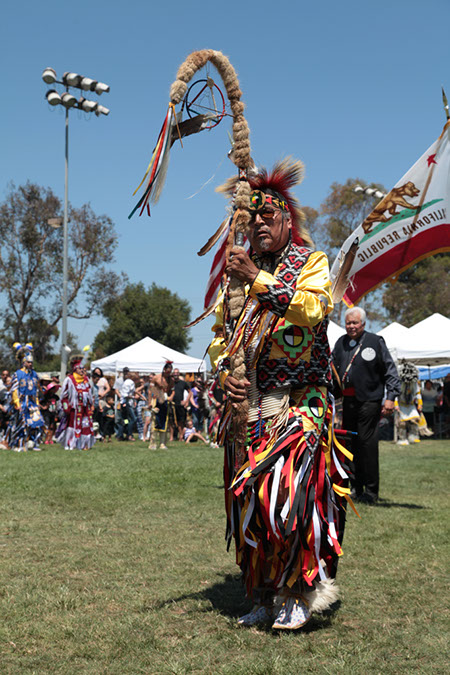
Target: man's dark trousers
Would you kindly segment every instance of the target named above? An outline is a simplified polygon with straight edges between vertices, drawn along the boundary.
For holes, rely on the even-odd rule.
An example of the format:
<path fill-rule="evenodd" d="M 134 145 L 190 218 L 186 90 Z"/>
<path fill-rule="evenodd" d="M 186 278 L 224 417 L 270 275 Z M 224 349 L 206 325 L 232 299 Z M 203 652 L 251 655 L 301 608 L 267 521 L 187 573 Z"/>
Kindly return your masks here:
<path fill-rule="evenodd" d="M 354 456 L 354 470 L 355 476 L 352 482 L 357 497 L 361 497 L 365 493 L 372 500 L 377 500 L 379 489 L 379 467 L 378 436 L 379 424 L 381 413 L 381 401 L 359 401 L 353 396 L 343 396 L 343 426 L 345 430 L 356 431 L 358 435 L 356 441 L 351 445 Z"/>

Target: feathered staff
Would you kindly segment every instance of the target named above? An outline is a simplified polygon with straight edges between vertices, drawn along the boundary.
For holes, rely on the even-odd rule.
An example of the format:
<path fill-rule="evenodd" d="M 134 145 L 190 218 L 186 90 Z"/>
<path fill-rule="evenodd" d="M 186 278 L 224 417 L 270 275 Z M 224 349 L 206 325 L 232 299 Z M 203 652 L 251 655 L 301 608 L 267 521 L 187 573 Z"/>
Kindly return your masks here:
<path fill-rule="evenodd" d="M 228 58 L 218 51 L 207 49 L 191 53 L 178 70 L 177 77 L 170 90 L 170 101 L 167 114 L 145 175 L 136 191 L 145 183 L 143 195 L 131 213 L 130 217 L 140 208 L 141 215 L 145 208 L 149 211 L 149 202 L 155 203 L 160 196 L 167 170 L 172 139 L 178 133 L 181 141 L 180 121 L 174 107 L 181 103 L 186 94 L 188 84 L 194 75 L 209 62 L 215 66 L 223 81 L 233 116 L 233 152 L 231 157 L 239 172 L 239 181 L 234 197 L 234 209 L 230 225 L 230 238 L 236 245 L 243 246 L 245 234 L 250 218 L 249 211 L 251 190 L 247 179 L 249 170 L 253 165 L 250 153 L 249 130 L 244 114 L 244 105 L 240 100 L 242 94 L 236 73 Z M 233 276 L 229 281 L 228 308 L 230 319 L 237 319 L 243 309 L 245 297 L 244 285 Z M 234 420 L 235 440 L 238 445 L 244 446 L 245 442 L 248 401 L 235 408 Z M 231 358 L 231 374 L 238 379 L 245 379 L 244 351 L 242 346 Z"/>

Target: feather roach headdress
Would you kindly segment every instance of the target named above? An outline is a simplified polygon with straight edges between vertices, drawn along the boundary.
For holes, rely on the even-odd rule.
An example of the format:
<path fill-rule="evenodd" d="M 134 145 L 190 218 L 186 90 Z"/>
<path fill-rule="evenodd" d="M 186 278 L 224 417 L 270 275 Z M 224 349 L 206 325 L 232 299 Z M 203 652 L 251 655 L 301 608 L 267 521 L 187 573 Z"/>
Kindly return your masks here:
<path fill-rule="evenodd" d="M 403 361 L 399 367 L 399 375 L 402 382 L 409 383 L 416 382 L 419 378 L 419 372 L 416 366 L 411 362 L 407 361 Z"/>
<path fill-rule="evenodd" d="M 292 218 L 292 238 L 295 243 L 312 246 L 312 240 L 304 224 L 305 216 L 298 201 L 291 192 L 293 188 L 302 182 L 304 175 L 304 166 L 302 162 L 291 157 L 287 157 L 277 162 L 270 172 L 264 167 L 258 169 L 254 168 L 249 172 L 248 180 L 251 190 L 257 190 L 276 197 L 286 203 L 287 209 L 290 213 Z M 238 179 L 234 176 L 216 190 L 233 196 L 237 189 Z"/>
<path fill-rule="evenodd" d="M 22 362 L 25 360 L 29 361 L 33 361 L 33 343 L 27 343 L 24 345 L 18 342 L 14 342 L 13 347 L 14 353 L 17 360 Z"/>

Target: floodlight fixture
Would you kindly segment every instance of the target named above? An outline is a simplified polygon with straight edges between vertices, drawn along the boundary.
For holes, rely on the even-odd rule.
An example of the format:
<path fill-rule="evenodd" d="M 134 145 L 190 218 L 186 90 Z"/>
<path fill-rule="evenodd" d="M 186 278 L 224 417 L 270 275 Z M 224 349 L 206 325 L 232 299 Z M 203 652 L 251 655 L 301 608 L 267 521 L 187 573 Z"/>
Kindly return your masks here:
<path fill-rule="evenodd" d="M 82 97 L 80 97 L 77 107 L 85 112 L 86 112 L 90 113 L 95 111 L 98 105 L 98 103 L 94 101 L 89 100 Z"/>
<path fill-rule="evenodd" d="M 103 93 L 109 93 L 110 89 L 109 85 L 106 84 L 101 82 L 97 82 L 95 86 L 94 90 L 96 94 L 100 95 Z"/>
<path fill-rule="evenodd" d="M 62 79 L 64 84 L 68 86 L 79 87 L 80 83 L 82 79 L 82 76 L 76 73 L 70 72 L 65 72 Z"/>
<path fill-rule="evenodd" d="M 63 106 L 67 108 L 71 108 L 76 105 L 77 101 L 77 99 L 72 94 L 68 92 L 64 92 L 61 96 L 61 102 Z"/>
<path fill-rule="evenodd" d="M 52 84 L 55 83 L 56 79 L 56 73 L 54 69 L 49 67 L 45 68 L 42 74 L 42 78 L 44 82 L 48 84 Z"/>
<path fill-rule="evenodd" d="M 99 115 L 102 114 L 106 116 L 109 115 L 110 111 L 109 109 L 103 106 L 98 104 L 96 108 L 95 113 L 97 116 L 101 116 Z"/>
<path fill-rule="evenodd" d="M 360 185 L 355 185 L 353 189 L 354 193 L 362 193 L 368 196 L 373 197 L 380 199 L 384 198 L 387 194 L 375 187 L 363 187 Z"/>
<path fill-rule="evenodd" d="M 93 86 L 94 88 L 97 83 L 97 81 L 87 77 L 83 77 L 80 82 L 79 87 L 80 88 L 86 91 L 93 90 Z"/>
<path fill-rule="evenodd" d="M 53 89 L 46 92 L 46 98 L 49 104 L 53 106 L 55 106 L 61 103 L 61 97 L 56 90 Z"/>
<path fill-rule="evenodd" d="M 57 229 L 62 226 L 63 222 L 63 218 L 61 217 L 53 217 L 55 218 L 50 218 L 47 220 L 48 226 L 49 224 L 52 228 Z"/>

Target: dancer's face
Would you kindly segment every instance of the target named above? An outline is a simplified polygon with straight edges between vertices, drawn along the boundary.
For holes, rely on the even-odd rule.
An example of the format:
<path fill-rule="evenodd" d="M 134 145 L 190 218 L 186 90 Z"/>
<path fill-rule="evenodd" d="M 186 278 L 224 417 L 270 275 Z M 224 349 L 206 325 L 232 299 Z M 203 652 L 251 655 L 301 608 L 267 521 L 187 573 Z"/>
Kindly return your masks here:
<path fill-rule="evenodd" d="M 292 222 L 290 214 L 272 206 L 266 203 L 261 209 L 252 213 L 248 232 L 251 245 L 254 251 L 259 255 L 265 253 L 278 251 L 286 245 L 289 239 L 289 233 L 292 227 Z"/>

